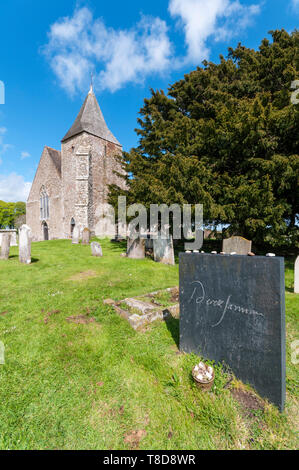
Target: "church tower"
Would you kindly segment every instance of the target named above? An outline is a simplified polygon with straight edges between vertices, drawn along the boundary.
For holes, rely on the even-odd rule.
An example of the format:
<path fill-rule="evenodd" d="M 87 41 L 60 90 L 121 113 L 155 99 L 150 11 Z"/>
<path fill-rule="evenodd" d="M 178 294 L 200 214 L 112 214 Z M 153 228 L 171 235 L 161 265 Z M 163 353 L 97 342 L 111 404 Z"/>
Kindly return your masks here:
<path fill-rule="evenodd" d="M 121 173 L 121 168 L 117 158 L 122 152 L 122 147 L 108 128 L 92 88 L 89 92 L 74 123 L 62 140 L 61 152 L 46 146 L 43 151 L 27 201 L 26 222 L 32 228 L 33 241 L 37 241 L 70 238 L 75 225 L 79 225 L 83 228 L 88 227 L 94 235 L 113 235 L 109 229 L 109 218 L 107 224 L 101 209 L 102 205 L 108 202 L 109 185 L 114 184 L 125 190 L 125 180 L 114 173 L 115 170 Z"/>
<path fill-rule="evenodd" d="M 122 147 L 108 128 L 92 88 L 89 92 L 74 123 L 62 140 L 61 163 L 62 189 L 62 214 L 63 238 L 70 237 L 73 226 L 79 224 L 83 227 L 88 227 L 94 235 L 99 235 L 102 229 L 100 220 L 101 214 L 99 210 L 100 204 L 106 203 L 108 198 L 108 184 L 116 184 L 123 188 L 125 182 L 114 173 L 118 166 L 116 158 L 122 151 Z"/>

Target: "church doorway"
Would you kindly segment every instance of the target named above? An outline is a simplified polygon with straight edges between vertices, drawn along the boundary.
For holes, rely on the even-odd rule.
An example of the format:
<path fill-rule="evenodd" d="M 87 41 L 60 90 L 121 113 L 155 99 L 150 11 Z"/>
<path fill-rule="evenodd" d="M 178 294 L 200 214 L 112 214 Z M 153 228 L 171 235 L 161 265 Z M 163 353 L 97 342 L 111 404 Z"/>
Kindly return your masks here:
<path fill-rule="evenodd" d="M 75 225 L 75 221 L 73 217 L 71 220 L 71 236 L 72 236 Z"/>
<path fill-rule="evenodd" d="M 48 226 L 46 222 L 43 222 L 43 232 L 44 240 L 49 240 L 49 233 Z"/>

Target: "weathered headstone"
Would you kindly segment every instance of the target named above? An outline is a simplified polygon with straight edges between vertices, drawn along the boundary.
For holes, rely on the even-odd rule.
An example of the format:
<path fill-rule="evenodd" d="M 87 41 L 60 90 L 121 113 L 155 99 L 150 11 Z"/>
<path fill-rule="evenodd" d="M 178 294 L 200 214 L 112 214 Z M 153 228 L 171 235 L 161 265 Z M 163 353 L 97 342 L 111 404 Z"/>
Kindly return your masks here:
<path fill-rule="evenodd" d="M 294 269 L 294 293 L 299 293 L 299 255 L 296 259 Z"/>
<path fill-rule="evenodd" d="M 159 236 L 158 238 L 154 239 L 153 240 L 154 261 L 159 262 L 165 264 L 174 265 L 175 263 L 174 255 L 173 242 L 172 235 L 168 238 L 162 238 Z"/>
<path fill-rule="evenodd" d="M 101 245 L 97 242 L 92 242 L 91 244 L 91 248 L 92 256 L 98 257 L 102 257 L 103 255 Z"/>
<path fill-rule="evenodd" d="M 75 226 L 72 233 L 72 244 L 79 244 L 80 238 L 80 227 L 77 225 L 75 225 Z"/>
<path fill-rule="evenodd" d="M 130 258 L 137 259 L 141 259 L 145 258 L 145 240 L 144 238 L 140 238 L 132 239 L 128 237 L 127 244 L 127 257 Z"/>
<path fill-rule="evenodd" d="M 89 245 L 90 241 L 90 230 L 88 228 L 84 228 L 82 234 L 82 244 L 85 245 Z"/>
<path fill-rule="evenodd" d="M 233 236 L 233 237 L 226 239 L 223 240 L 222 248 L 222 252 L 227 253 L 234 253 L 234 252 L 239 255 L 247 255 L 252 249 L 252 241 L 246 239 L 242 237 L 237 236 Z"/>
<path fill-rule="evenodd" d="M 30 264 L 31 262 L 31 229 L 28 225 L 24 224 L 19 230 L 19 261 L 22 263 L 26 264 Z"/>
<path fill-rule="evenodd" d="M 219 363 L 225 362 L 240 380 L 255 387 L 259 393 L 283 410 L 285 399 L 285 321 L 284 276 L 284 259 L 279 257 L 271 258 L 260 256 L 251 257 L 226 255 L 214 256 L 207 254 L 191 254 L 180 253 L 180 349 L 188 353 L 194 352 Z"/>
<path fill-rule="evenodd" d="M 17 230 L 13 229 L 8 229 L 10 230 L 0 230 L 0 244 L 1 246 L 2 235 L 8 233 L 11 235 L 10 244 L 10 246 L 16 246 L 18 245 L 17 240 Z"/>
<path fill-rule="evenodd" d="M 9 255 L 11 239 L 11 234 L 9 233 L 3 233 L 2 235 L 1 246 L 1 250 L 0 259 L 7 260 L 9 259 Z"/>

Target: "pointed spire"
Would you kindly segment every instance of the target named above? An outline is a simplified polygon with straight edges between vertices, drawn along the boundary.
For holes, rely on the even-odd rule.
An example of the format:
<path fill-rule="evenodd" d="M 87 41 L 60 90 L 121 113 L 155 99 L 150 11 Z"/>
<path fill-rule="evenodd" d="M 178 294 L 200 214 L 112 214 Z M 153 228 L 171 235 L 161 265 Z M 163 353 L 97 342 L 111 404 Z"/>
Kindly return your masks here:
<path fill-rule="evenodd" d="M 105 121 L 99 105 L 93 91 L 93 85 L 91 81 L 91 86 L 88 94 L 74 123 L 62 140 L 62 142 L 83 132 L 86 132 L 93 135 L 101 138 L 108 141 L 120 146 L 120 144 L 110 131 Z"/>

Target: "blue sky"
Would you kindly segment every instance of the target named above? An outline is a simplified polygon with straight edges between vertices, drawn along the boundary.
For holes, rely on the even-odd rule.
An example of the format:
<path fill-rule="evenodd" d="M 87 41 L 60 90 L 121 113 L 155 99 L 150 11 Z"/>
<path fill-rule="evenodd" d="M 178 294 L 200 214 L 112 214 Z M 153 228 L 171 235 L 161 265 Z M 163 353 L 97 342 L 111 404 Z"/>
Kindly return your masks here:
<path fill-rule="evenodd" d="M 150 88 L 167 90 L 168 85 L 181 78 L 205 59 L 217 61 L 220 53 L 227 55 L 227 48 L 241 42 L 251 48 L 257 48 L 270 29 L 284 28 L 290 32 L 298 27 L 299 11 L 299 0 L 186 0 L 116 1 L 88 0 L 84 1 L 56 0 L 45 2 L 38 0 L 0 0 L 0 79 L 5 85 L 5 103 L 0 105 L 0 199 L 9 201 L 26 200 L 44 145 L 60 149 L 60 141 L 72 124 L 89 89 L 91 70 L 94 75 L 94 89 L 108 125 L 126 151 L 137 144 L 135 130 L 137 115 L 145 97 L 150 96 Z"/>

